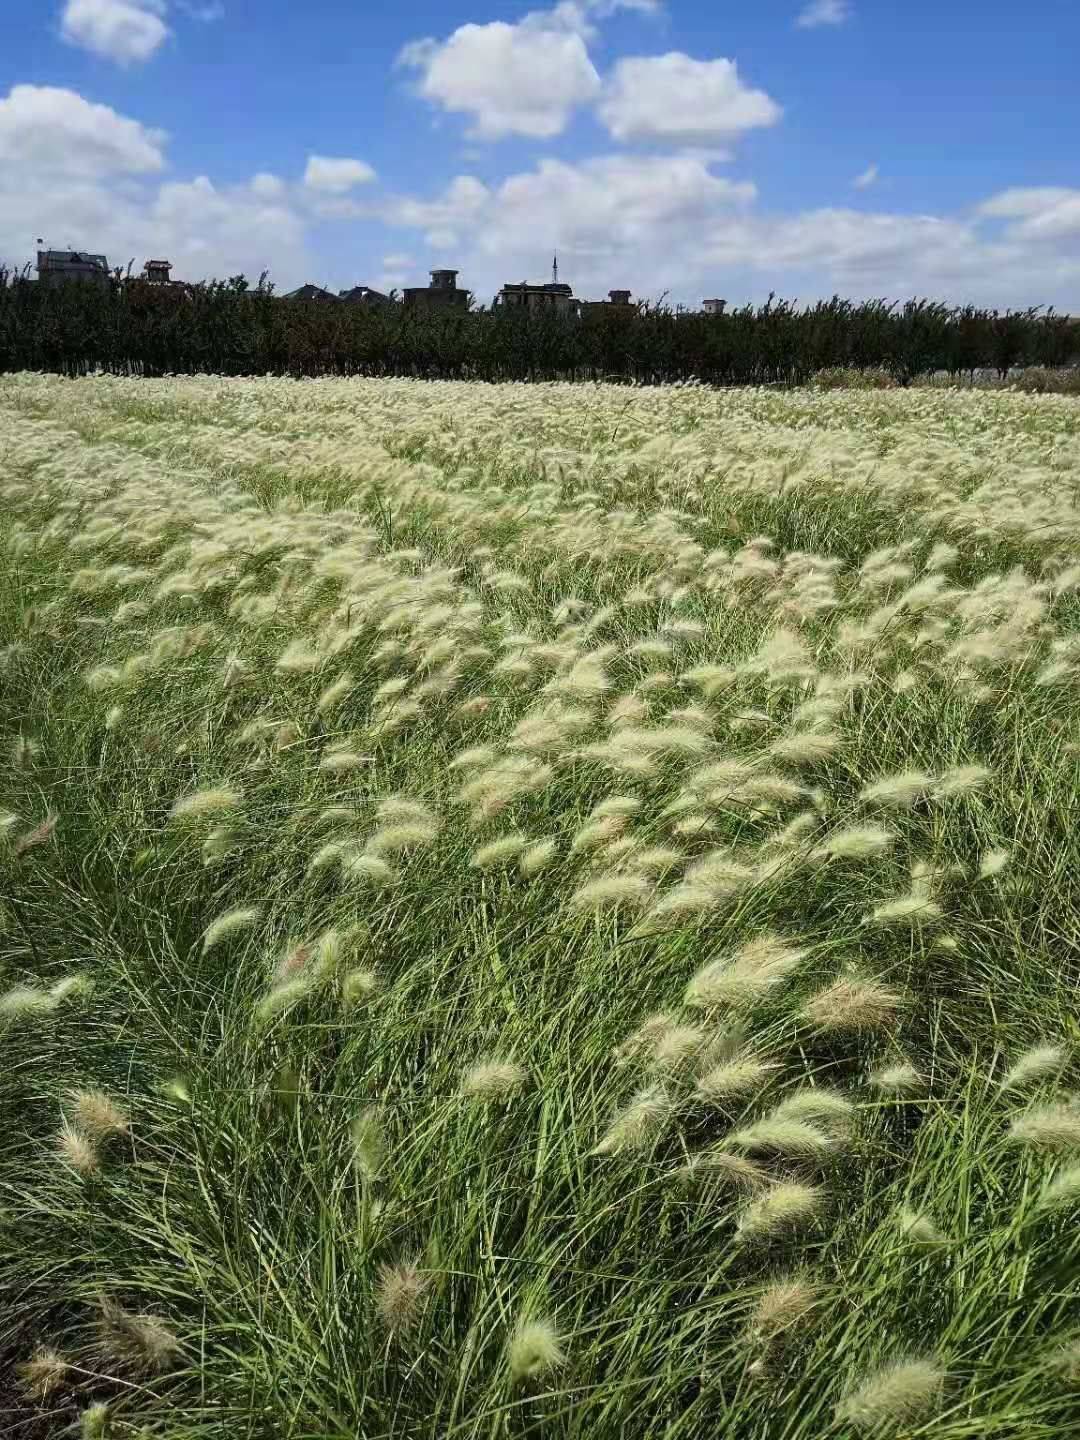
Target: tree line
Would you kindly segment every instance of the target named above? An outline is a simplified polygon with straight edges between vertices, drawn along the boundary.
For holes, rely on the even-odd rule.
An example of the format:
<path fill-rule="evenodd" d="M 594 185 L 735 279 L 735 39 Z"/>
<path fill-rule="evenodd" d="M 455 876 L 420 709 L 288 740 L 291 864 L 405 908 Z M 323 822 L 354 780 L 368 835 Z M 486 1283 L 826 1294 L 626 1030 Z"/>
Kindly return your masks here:
<path fill-rule="evenodd" d="M 832 299 L 805 306 L 777 298 L 708 315 L 660 305 L 586 307 L 581 316 L 481 308 L 465 311 L 415 310 L 396 303 L 376 307 L 278 298 L 264 277 L 252 288 L 242 275 L 224 281 L 163 287 L 140 280 L 42 285 L 22 273 L 0 270 L 0 371 L 41 370 L 72 376 L 99 371 L 124 375 L 356 375 L 495 380 L 621 380 L 649 384 L 694 379 L 707 384 L 803 383 L 820 371 L 837 367 L 879 368 L 903 384 L 927 373 L 993 371 L 1003 377 L 1016 367 L 1073 365 L 1080 361 L 1080 320 L 1040 309 L 998 311 L 915 299 L 902 303 Z"/>

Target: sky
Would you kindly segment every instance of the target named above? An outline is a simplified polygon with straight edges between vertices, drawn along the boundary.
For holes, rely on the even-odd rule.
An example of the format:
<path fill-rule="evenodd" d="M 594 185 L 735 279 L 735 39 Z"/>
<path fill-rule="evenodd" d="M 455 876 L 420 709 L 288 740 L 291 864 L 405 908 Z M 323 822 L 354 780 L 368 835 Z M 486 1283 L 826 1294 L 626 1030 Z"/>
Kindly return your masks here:
<path fill-rule="evenodd" d="M 178 279 L 269 273 L 280 292 L 307 281 L 330 287 L 425 285 L 431 267 L 453 267 L 482 304 L 505 282 L 549 280 L 553 252 L 576 295 L 598 299 L 614 288 L 693 307 L 715 295 L 735 305 L 773 293 L 806 303 L 836 293 L 854 298 L 923 295 L 959 303 L 1080 311 L 1080 5 L 1073 0 L 558 0 L 532 8 L 515 0 L 302 0 L 45 0 L 6 8 L 0 32 L 0 263 L 32 261 L 37 241 L 106 253 L 111 265 L 168 257 Z"/>

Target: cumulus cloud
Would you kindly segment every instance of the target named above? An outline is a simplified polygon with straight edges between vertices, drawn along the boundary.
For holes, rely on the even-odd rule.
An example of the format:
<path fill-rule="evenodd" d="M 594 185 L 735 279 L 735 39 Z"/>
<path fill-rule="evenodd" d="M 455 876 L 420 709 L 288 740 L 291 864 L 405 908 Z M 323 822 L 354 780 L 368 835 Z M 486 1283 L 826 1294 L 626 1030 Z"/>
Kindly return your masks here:
<path fill-rule="evenodd" d="M 430 250 L 441 249 L 462 271 L 463 281 L 486 301 L 505 281 L 545 279 L 552 249 L 558 250 L 561 275 L 587 298 L 624 285 L 647 297 L 663 293 L 690 304 L 706 294 L 726 294 L 735 301 L 775 291 L 807 301 L 837 292 L 857 297 L 905 298 L 915 293 L 1002 306 L 1053 303 L 1060 308 L 1080 308 L 1080 267 L 1073 225 L 1080 226 L 1080 191 L 1004 192 L 970 215 L 923 215 L 824 207 L 786 214 L 760 210 L 753 185 L 716 175 L 707 157 L 681 153 L 609 155 L 573 164 L 549 158 L 490 187 L 472 176 L 460 176 L 431 201 L 402 196 L 376 205 L 376 213 L 390 226 L 420 230 Z"/>
<path fill-rule="evenodd" d="M 165 133 L 122 116 L 108 106 L 90 102 L 76 92 L 66 88 L 19 84 L 0 100 L 0 169 L 80 176 L 114 173 L 138 174 L 163 169 Z"/>
<path fill-rule="evenodd" d="M 253 193 L 262 199 L 272 199 L 279 198 L 285 194 L 286 188 L 285 182 L 279 177 L 269 172 L 258 172 L 251 178 L 250 187 Z"/>
<path fill-rule="evenodd" d="M 855 177 L 852 182 L 853 186 L 858 189 L 867 189 L 874 185 L 879 178 L 879 166 L 875 163 L 871 163 L 868 167 Z"/>
<path fill-rule="evenodd" d="M 441 249 L 456 243 L 459 230 L 478 225 L 489 206 L 491 191 L 478 179 L 468 175 L 455 177 L 440 196 L 431 201 L 415 197 L 402 197 L 385 202 L 379 212 L 382 218 L 394 225 L 422 230 L 429 245 Z"/>
<path fill-rule="evenodd" d="M 282 180 L 263 172 L 244 184 L 220 186 L 204 175 L 186 180 L 160 178 L 166 164 L 164 134 L 66 88 L 18 85 L 0 99 L 0 262 L 20 264 L 32 258 L 33 237 L 41 236 L 51 245 L 71 245 L 107 254 L 111 265 L 140 264 L 152 254 L 171 258 L 179 276 L 195 279 L 244 272 L 254 278 L 265 267 L 282 279 L 302 279 L 309 264 L 304 216 Z"/>
<path fill-rule="evenodd" d="M 733 215 L 753 203 L 755 186 L 714 175 L 700 156 L 668 155 L 604 155 L 575 164 L 548 158 L 490 188 L 474 177 L 460 175 L 435 200 L 392 199 L 380 213 L 390 225 L 421 228 L 430 247 L 456 248 L 471 287 L 488 296 L 505 281 L 545 275 L 554 248 L 578 287 L 593 288 L 624 284 L 650 291 L 677 283 L 680 269 L 699 265 L 693 254 L 704 228 L 721 215 Z"/>
<path fill-rule="evenodd" d="M 853 11 L 851 0 L 811 0 L 797 15 L 796 24 L 798 28 L 809 29 L 841 25 L 851 18 Z"/>
<path fill-rule="evenodd" d="M 617 61 L 597 110 L 612 136 L 619 141 L 646 140 L 667 143 L 705 143 L 715 140 L 729 140 L 750 129 L 775 124 L 782 110 L 764 91 L 749 87 L 740 79 L 735 62 L 725 58 L 700 61 L 678 51 L 659 56 L 627 58 Z"/>
<path fill-rule="evenodd" d="M 61 35 L 67 42 L 123 65 L 146 61 L 157 51 L 171 33 L 164 19 L 165 7 L 163 0 L 67 0 L 61 19 Z"/>
<path fill-rule="evenodd" d="M 578 4 L 561 4 L 551 11 L 530 13 L 514 25 L 501 21 L 462 25 L 444 40 L 427 39 L 410 43 L 399 53 L 399 63 L 418 71 L 417 92 L 440 109 L 470 117 L 470 136 L 488 141 L 515 134 L 542 140 L 560 134 L 574 108 L 594 100 L 600 91 L 601 80 L 589 57 L 586 42 L 589 26 L 587 10 Z"/>
<path fill-rule="evenodd" d="M 364 161 L 352 158 L 336 158 L 310 154 L 304 174 L 304 184 L 308 189 L 331 195 L 344 195 L 359 184 L 368 183 L 375 178 L 375 170 Z"/>
<path fill-rule="evenodd" d="M 328 172 L 337 193 L 263 170 L 240 183 L 221 184 L 209 176 L 166 177 L 165 135 L 63 88 L 20 85 L 0 98 L 0 262 L 32 259 L 32 236 L 103 252 L 114 265 L 161 254 L 174 261 L 176 275 L 193 279 L 269 269 L 282 290 L 309 279 L 391 288 L 440 260 L 461 269 L 463 283 L 487 300 L 505 280 L 543 279 L 555 248 L 563 276 L 586 298 L 618 286 L 693 304 L 704 294 L 725 294 L 733 303 L 773 291 L 807 301 L 831 293 L 904 297 L 913 293 L 999 305 L 1054 304 L 1060 309 L 1080 310 L 1080 189 L 1050 186 L 1003 189 L 966 214 L 910 214 L 837 207 L 778 213 L 760 207 L 753 183 L 719 174 L 709 156 L 680 149 L 602 155 L 572 163 L 549 156 L 492 184 L 462 173 L 433 196 L 387 195 L 373 185 L 354 197 L 358 171 Z M 332 214 L 337 217 L 339 262 L 316 265 L 309 247 L 312 224 Z M 338 158 L 334 163 L 367 170 L 363 161 Z"/>
<path fill-rule="evenodd" d="M 1017 187 L 1000 192 L 979 206 L 979 214 L 989 218 L 1000 218 L 1012 222 L 1005 227 L 1003 239 L 1014 242 L 1045 242 L 1051 244 L 1080 240 L 1080 190 L 1061 187 Z"/>

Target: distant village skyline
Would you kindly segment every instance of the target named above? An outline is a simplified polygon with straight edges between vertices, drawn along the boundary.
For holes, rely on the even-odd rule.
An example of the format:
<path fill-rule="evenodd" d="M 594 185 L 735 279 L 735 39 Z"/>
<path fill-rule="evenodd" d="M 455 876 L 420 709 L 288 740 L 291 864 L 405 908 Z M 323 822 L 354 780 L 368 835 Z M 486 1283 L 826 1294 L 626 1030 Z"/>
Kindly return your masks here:
<path fill-rule="evenodd" d="M 395 294 L 404 305 L 419 308 L 466 308 L 478 300 L 471 287 L 457 285 L 458 269 L 446 267 L 430 268 L 428 285 L 394 287 L 387 293 L 362 283 L 336 290 L 310 281 L 281 294 L 279 298 L 344 302 L 371 306 L 395 303 Z M 64 280 L 107 280 L 115 275 L 143 279 L 155 285 L 178 285 L 198 283 L 171 275 L 171 261 L 161 258 L 147 258 L 141 271 L 133 271 L 134 259 L 125 266 L 111 266 L 105 253 L 87 250 L 38 248 L 36 268 L 38 279 L 53 283 Z M 492 298 L 491 307 L 562 311 L 599 306 L 634 307 L 631 290 L 612 287 L 604 299 L 589 299 L 574 295 L 572 286 L 559 278 L 558 256 L 553 252 L 551 281 L 506 282 Z M 715 313 L 724 306 L 723 300 L 703 299 L 702 310 Z M 36 244 L 45 245 L 40 236 Z"/>

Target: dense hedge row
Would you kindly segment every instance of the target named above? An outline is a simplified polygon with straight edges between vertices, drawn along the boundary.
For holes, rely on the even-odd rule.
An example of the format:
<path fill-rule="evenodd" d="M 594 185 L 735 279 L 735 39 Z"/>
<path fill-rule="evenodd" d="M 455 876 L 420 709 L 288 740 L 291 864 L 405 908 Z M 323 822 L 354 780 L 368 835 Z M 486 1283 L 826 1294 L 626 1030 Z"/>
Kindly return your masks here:
<path fill-rule="evenodd" d="M 447 313 L 406 311 L 400 304 L 373 310 L 341 303 L 285 301 L 262 285 L 252 290 L 243 279 L 163 290 L 138 281 L 101 287 L 72 284 L 46 288 L 22 276 L 0 273 L 0 372 L 26 369 L 75 374 L 98 368 L 115 373 L 352 374 L 493 379 L 630 379 L 647 383 L 695 378 L 708 383 L 802 382 L 826 366 L 882 367 L 903 383 L 928 372 L 991 369 L 1002 375 L 1018 365 L 1062 366 L 1080 361 L 1080 321 L 1050 312 L 997 312 L 914 299 L 902 305 L 875 301 L 856 304 L 837 298 L 802 308 L 783 300 L 708 315 L 647 306 L 627 311 L 605 306 L 587 310 L 581 319 L 483 310 Z"/>

